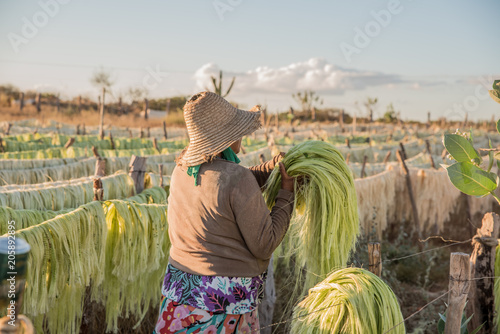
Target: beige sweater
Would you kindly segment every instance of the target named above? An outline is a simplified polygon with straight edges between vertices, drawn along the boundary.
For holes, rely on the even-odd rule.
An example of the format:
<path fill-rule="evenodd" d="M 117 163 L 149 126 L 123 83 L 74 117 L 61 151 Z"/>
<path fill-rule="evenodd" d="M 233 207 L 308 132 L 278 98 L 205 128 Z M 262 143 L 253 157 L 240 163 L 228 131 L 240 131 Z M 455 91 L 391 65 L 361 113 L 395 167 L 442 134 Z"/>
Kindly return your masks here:
<path fill-rule="evenodd" d="M 235 163 L 219 159 L 201 166 L 197 186 L 195 186 L 193 177 L 188 175 L 185 168 L 176 165 L 171 178 L 168 212 L 169 234 L 172 245 L 170 251 L 170 263 L 177 268 L 189 273 L 200 275 L 213 275 L 239 277 L 251 277 L 259 275 L 267 269 L 270 257 L 282 240 L 288 228 L 293 207 L 294 193 L 281 189 L 277 197 L 276 203 L 271 212 L 267 208 L 260 189 L 276 162 L 276 158 L 267 163 L 248 169 Z"/>

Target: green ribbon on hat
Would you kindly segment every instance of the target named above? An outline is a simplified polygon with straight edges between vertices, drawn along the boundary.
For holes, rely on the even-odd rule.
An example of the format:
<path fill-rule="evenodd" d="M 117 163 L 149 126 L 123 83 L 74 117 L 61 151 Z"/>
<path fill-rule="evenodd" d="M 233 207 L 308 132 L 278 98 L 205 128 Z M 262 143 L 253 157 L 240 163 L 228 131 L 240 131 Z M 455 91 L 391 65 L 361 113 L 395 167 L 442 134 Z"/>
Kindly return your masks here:
<path fill-rule="evenodd" d="M 238 164 L 241 162 L 234 151 L 229 147 L 223 151 L 221 155 L 221 158 L 225 160 L 233 162 Z M 193 167 L 188 167 L 187 172 L 188 176 L 193 176 L 195 180 L 195 186 L 198 186 L 198 177 L 201 164 L 200 165 L 192 166 Z"/>

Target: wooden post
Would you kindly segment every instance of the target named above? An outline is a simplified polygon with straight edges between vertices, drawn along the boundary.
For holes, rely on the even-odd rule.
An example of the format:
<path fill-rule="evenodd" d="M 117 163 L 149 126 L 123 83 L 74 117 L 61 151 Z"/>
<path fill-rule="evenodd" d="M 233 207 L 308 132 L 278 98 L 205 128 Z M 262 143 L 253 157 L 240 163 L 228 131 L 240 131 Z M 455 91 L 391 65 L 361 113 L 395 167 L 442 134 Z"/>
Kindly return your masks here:
<path fill-rule="evenodd" d="M 348 152 L 345 160 L 347 165 L 348 164 L 349 164 L 351 154 L 352 153 Z"/>
<path fill-rule="evenodd" d="M 101 177 L 105 176 L 106 159 L 99 158 L 96 160 L 95 169 L 95 174 L 93 175 Z"/>
<path fill-rule="evenodd" d="M 24 92 L 21 92 L 20 95 L 19 106 L 20 104 L 20 110 L 22 113 L 22 111 L 24 107 L 24 96 L 25 96 Z"/>
<path fill-rule="evenodd" d="M 160 153 L 161 153 L 161 150 L 159 149 L 156 137 L 153 137 L 153 145 L 156 150 Z"/>
<path fill-rule="evenodd" d="M 159 164 L 158 166 L 159 166 L 160 184 L 160 187 L 163 187 L 163 164 Z"/>
<path fill-rule="evenodd" d="M 6 136 L 8 136 L 10 132 L 10 130 L 12 126 L 12 124 L 11 123 L 7 123 L 4 128 L 4 132 Z"/>
<path fill-rule="evenodd" d="M 104 114 L 105 96 L 105 88 L 102 88 L 102 102 L 100 105 L 100 126 L 99 131 L 100 139 L 102 140 L 104 137 L 104 128 L 103 124 L 104 120 Z"/>
<path fill-rule="evenodd" d="M 2 139 L 0 136 L 0 152 L 3 153 L 5 152 L 5 148 L 4 148 Z"/>
<path fill-rule="evenodd" d="M 346 138 L 345 141 L 346 145 L 350 150 L 351 147 L 349 138 Z"/>
<path fill-rule="evenodd" d="M 103 195 L 103 187 L 102 183 L 101 178 L 95 178 L 93 184 L 93 188 L 94 196 L 93 200 L 102 201 L 104 196 Z"/>
<path fill-rule="evenodd" d="M 406 181 L 409 195 L 412 207 L 412 211 L 413 215 L 414 223 L 417 233 L 419 239 L 421 239 L 420 225 L 418 211 L 412 187 L 410 173 L 403 157 L 403 154 L 399 149 L 396 154 L 402 170 L 405 176 Z M 422 247 L 422 243 L 418 243 L 420 250 Z"/>
<path fill-rule="evenodd" d="M 429 140 L 426 139 L 425 141 L 426 145 L 426 150 L 429 155 L 431 162 L 431 167 L 434 169 L 436 169 L 435 163 L 433 159 L 432 153 Z"/>
<path fill-rule="evenodd" d="M 369 261 L 369 271 L 380 277 L 381 277 L 382 270 L 381 249 L 381 244 L 377 242 L 378 243 L 369 243 L 368 245 Z"/>
<path fill-rule="evenodd" d="M 167 138 L 167 134 L 166 123 L 167 122 L 163 121 L 163 129 L 164 137 L 165 141 Z"/>
<path fill-rule="evenodd" d="M 86 132 L 85 123 L 83 123 L 82 134 L 82 135 L 86 135 Z"/>
<path fill-rule="evenodd" d="M 431 114 L 429 111 L 427 114 L 427 127 L 430 127 L 431 123 Z"/>
<path fill-rule="evenodd" d="M 75 140 L 74 136 L 73 138 L 72 136 L 71 139 L 70 137 L 64 146 L 65 149 L 67 149 L 74 144 Z"/>
<path fill-rule="evenodd" d="M 479 333 L 493 333 L 494 324 L 493 320 L 495 312 L 494 303 L 494 285 L 495 267 L 496 248 L 498 244 L 498 237 L 500 230 L 500 217 L 495 213 L 490 212 L 484 215 L 481 228 L 477 229 L 477 233 L 473 240 L 473 251 L 470 258 L 471 271 L 472 275 L 471 288 L 469 294 L 469 301 L 467 304 L 467 315 L 474 315 L 469 324 L 469 333 L 484 323 L 483 327 Z"/>
<path fill-rule="evenodd" d="M 56 112 L 59 113 L 60 111 L 60 99 L 58 94 L 56 97 Z"/>
<path fill-rule="evenodd" d="M 141 126 L 140 131 L 140 138 L 144 138 L 144 130 Z"/>
<path fill-rule="evenodd" d="M 132 154 L 131 160 L 129 164 L 130 169 L 129 174 L 133 180 L 135 185 L 136 193 L 137 194 L 141 193 L 144 189 L 144 178 L 146 171 L 146 165 L 147 157 L 139 157 Z"/>
<path fill-rule="evenodd" d="M 97 148 L 94 146 L 92 146 L 92 151 L 95 157 L 97 158 L 101 158 L 99 154 L 98 153 Z"/>
<path fill-rule="evenodd" d="M 111 146 L 111 150 L 112 148 L 114 151 L 115 147 L 115 146 L 111 131 L 110 129 L 109 133 L 109 137 Z"/>
<path fill-rule="evenodd" d="M 463 128 L 465 129 L 466 125 L 467 127 L 468 121 L 468 113 L 466 112 L 464 117 L 464 121 L 462 127 Z"/>
<path fill-rule="evenodd" d="M 404 145 L 401 141 L 399 144 L 403 159 L 405 160 L 409 158 L 407 156 L 406 154 L 405 147 L 404 149 Z"/>
<path fill-rule="evenodd" d="M 78 107 L 78 113 L 82 113 L 81 112 L 82 101 L 81 96 L 78 96 L 78 104 L 77 109 Z"/>
<path fill-rule="evenodd" d="M 390 151 L 388 151 L 384 158 L 383 163 L 386 164 L 388 163 L 390 157 L 392 152 Z"/>
<path fill-rule="evenodd" d="M 365 169 L 368 157 L 366 156 L 368 155 L 364 155 L 362 167 L 360 177 L 363 178 L 364 178 L 365 174 Z"/>
<path fill-rule="evenodd" d="M 122 106 L 122 97 L 119 97 L 118 104 L 118 114 L 121 115 L 122 115 L 123 111 Z"/>
<path fill-rule="evenodd" d="M 149 106 L 149 102 L 147 98 L 145 98 L 144 101 L 144 119 L 148 120 L 148 112 Z"/>
<path fill-rule="evenodd" d="M 76 127 L 76 133 L 74 134 L 79 135 L 80 135 L 80 124 L 77 124 Z"/>
<path fill-rule="evenodd" d="M 150 138 L 150 127 L 147 127 L 147 138 Z"/>
<path fill-rule="evenodd" d="M 469 255 L 464 253 L 451 253 L 450 260 L 450 275 L 448 301 L 448 306 L 446 314 L 445 334 L 456 334 L 461 332 L 461 323 L 463 311 L 466 303 L 468 294 L 470 287 L 470 262 Z"/>
<path fill-rule="evenodd" d="M 128 129 L 130 139 L 131 137 L 132 139 L 133 135 L 132 130 Z"/>
<path fill-rule="evenodd" d="M 41 101 L 41 94 L 39 93 L 37 93 L 36 98 L 36 107 L 37 113 L 40 113 L 41 111 L 41 105 L 40 107 Z"/>
<path fill-rule="evenodd" d="M 341 109 L 339 119 L 339 124 L 341 132 L 342 133 L 344 133 L 344 109 Z"/>

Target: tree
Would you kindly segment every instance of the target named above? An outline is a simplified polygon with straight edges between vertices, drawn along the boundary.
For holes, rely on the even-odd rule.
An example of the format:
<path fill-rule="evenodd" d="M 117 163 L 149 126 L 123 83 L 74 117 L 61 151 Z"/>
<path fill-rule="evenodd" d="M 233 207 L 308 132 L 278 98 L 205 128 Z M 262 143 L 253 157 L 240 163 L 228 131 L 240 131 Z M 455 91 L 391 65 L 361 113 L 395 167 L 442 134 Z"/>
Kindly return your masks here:
<path fill-rule="evenodd" d="M 375 107 L 378 101 L 378 98 L 373 98 L 367 97 L 367 98 L 363 103 L 363 104 L 367 110 L 370 124 L 372 121 L 373 123 L 373 110 Z"/>
<path fill-rule="evenodd" d="M 305 90 L 302 92 L 297 92 L 296 94 L 292 94 L 292 96 L 297 103 L 301 106 L 303 112 L 305 112 L 308 116 L 312 111 L 314 107 L 315 109 L 315 104 L 319 103 L 319 105 L 323 105 L 323 101 L 314 91 L 310 90 Z"/>
<path fill-rule="evenodd" d="M 217 79 L 213 76 L 211 76 L 212 83 L 214 88 L 214 92 L 219 95 L 223 97 L 226 97 L 230 92 L 233 86 L 235 81 L 235 77 L 233 77 L 230 85 L 225 94 L 222 93 L 222 89 L 223 73 L 221 69 L 219 72 L 219 80 L 217 83 Z"/>
<path fill-rule="evenodd" d="M 387 107 L 387 109 L 383 117 L 383 121 L 387 123 L 391 123 L 395 121 L 397 119 L 397 115 L 394 108 L 392 103 L 390 103 Z"/>
<path fill-rule="evenodd" d="M 104 113 L 105 97 L 106 89 L 110 90 L 113 83 L 111 79 L 111 73 L 106 71 L 101 68 L 100 70 L 94 73 L 90 80 L 91 84 L 101 89 L 102 91 L 102 95 L 100 115 L 100 128 L 99 132 L 101 140 L 104 138 L 104 129 L 103 127 Z"/>

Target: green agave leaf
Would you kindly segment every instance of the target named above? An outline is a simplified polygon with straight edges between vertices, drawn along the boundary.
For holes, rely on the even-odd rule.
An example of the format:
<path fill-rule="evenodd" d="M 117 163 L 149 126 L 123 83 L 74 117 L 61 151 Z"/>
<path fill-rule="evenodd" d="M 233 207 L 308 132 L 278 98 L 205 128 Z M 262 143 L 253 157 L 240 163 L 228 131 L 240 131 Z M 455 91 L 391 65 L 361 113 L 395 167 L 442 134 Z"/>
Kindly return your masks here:
<path fill-rule="evenodd" d="M 499 119 L 496 124 L 496 128 L 498 133 L 500 133 L 500 119 Z"/>
<path fill-rule="evenodd" d="M 480 160 L 480 158 L 476 151 L 470 142 L 465 138 L 459 135 L 455 134 L 445 134 L 444 137 L 443 143 L 445 147 L 451 156 L 458 162 L 470 162 L 471 160 L 478 159 Z"/>
<path fill-rule="evenodd" d="M 477 167 L 469 162 L 460 162 L 452 165 L 447 168 L 448 176 L 455 187 L 465 194 L 475 196 L 484 196 L 491 192 L 497 188 L 497 178 L 496 174 L 487 172 Z"/>
<path fill-rule="evenodd" d="M 489 90 L 489 94 L 490 96 L 495 102 L 500 103 L 500 90 Z"/>

